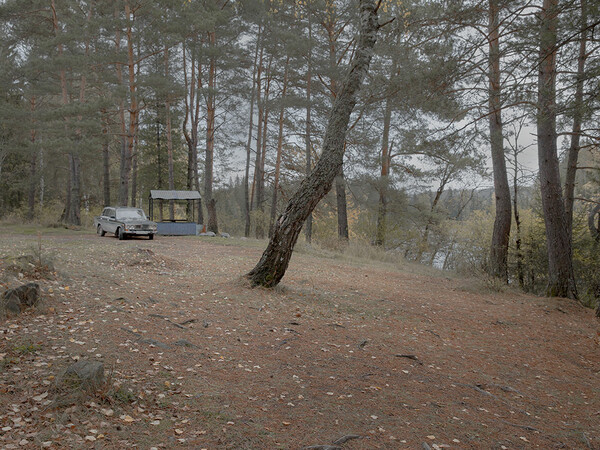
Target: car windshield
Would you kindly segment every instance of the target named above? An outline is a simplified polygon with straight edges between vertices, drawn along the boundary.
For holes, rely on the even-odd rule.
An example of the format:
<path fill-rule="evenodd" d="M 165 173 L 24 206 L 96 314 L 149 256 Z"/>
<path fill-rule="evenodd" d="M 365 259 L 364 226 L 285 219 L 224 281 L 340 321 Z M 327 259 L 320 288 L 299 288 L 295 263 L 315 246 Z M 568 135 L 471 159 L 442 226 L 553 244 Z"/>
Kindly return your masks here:
<path fill-rule="evenodd" d="M 146 220 L 145 213 L 140 209 L 118 209 L 116 212 L 116 218 L 122 220 Z"/>

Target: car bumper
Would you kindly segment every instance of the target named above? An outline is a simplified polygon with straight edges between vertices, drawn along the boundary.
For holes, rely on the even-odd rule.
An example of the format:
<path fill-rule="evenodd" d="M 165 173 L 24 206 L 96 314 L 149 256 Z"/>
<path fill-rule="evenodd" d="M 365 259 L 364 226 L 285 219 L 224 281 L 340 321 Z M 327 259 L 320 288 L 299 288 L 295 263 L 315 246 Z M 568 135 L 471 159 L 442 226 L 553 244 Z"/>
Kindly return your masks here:
<path fill-rule="evenodd" d="M 134 230 L 128 231 L 130 230 L 125 230 L 125 233 L 128 235 L 143 235 L 147 236 L 148 235 L 154 234 L 156 233 L 155 229 L 154 231 L 148 230 Z"/>

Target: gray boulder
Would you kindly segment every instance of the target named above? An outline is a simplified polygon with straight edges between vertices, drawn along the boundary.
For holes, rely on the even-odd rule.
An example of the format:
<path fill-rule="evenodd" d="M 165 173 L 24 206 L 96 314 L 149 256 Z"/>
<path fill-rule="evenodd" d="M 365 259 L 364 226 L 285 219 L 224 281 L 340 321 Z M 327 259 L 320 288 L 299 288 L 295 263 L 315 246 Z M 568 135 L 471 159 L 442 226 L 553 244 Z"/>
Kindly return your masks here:
<path fill-rule="evenodd" d="M 36 283 L 28 283 L 21 286 L 5 291 L 0 297 L 0 309 L 13 314 L 18 314 L 30 307 L 36 306 L 40 300 L 40 286 Z"/>
<path fill-rule="evenodd" d="M 71 383 L 87 387 L 99 387 L 104 381 L 104 366 L 102 362 L 84 360 L 80 360 L 67 368 L 60 378 L 61 383 Z"/>

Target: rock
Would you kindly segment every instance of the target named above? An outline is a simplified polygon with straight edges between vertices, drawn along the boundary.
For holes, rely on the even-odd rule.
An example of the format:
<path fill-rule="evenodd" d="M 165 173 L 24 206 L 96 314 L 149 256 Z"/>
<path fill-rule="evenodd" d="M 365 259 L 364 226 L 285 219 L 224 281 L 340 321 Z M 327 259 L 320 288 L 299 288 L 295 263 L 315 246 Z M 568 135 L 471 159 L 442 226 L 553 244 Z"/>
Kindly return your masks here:
<path fill-rule="evenodd" d="M 36 283 L 28 283 L 16 288 L 5 291 L 0 298 L 0 310 L 3 309 L 9 313 L 18 314 L 27 308 L 35 306 L 40 302 L 40 286 Z"/>
<path fill-rule="evenodd" d="M 146 339 L 141 339 L 140 342 L 153 346 L 165 349 L 169 349 L 170 347 L 169 345 L 152 338 L 148 338 Z"/>
<path fill-rule="evenodd" d="M 176 341 L 174 345 L 178 346 L 187 347 L 197 348 L 197 346 L 187 340 L 183 339 Z"/>
<path fill-rule="evenodd" d="M 199 236 L 205 236 L 214 237 L 217 235 L 214 232 L 210 231 L 202 233 L 200 233 Z"/>
<path fill-rule="evenodd" d="M 59 379 L 63 382 L 74 382 L 82 386 L 91 387 L 96 387 L 101 385 L 104 381 L 104 366 L 101 362 L 84 360 L 81 360 L 68 367 L 61 377 Z"/>
<path fill-rule="evenodd" d="M 220 235 L 221 237 L 226 238 L 231 238 L 231 235 L 227 233 L 223 232 L 221 232 Z"/>

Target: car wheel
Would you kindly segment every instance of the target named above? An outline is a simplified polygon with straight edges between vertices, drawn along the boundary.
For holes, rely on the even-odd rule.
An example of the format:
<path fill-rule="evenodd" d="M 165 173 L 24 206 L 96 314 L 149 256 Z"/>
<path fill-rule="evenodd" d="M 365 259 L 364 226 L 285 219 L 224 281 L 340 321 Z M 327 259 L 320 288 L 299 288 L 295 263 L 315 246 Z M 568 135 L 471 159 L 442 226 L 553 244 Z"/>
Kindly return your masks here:
<path fill-rule="evenodd" d="M 102 229 L 101 225 L 98 225 L 97 230 L 98 235 L 103 236 L 105 236 L 106 232 Z"/>
<path fill-rule="evenodd" d="M 153 240 L 154 238 L 154 234 L 149 234 L 148 236 L 149 240 Z"/>
<path fill-rule="evenodd" d="M 118 231 L 118 239 L 120 240 L 124 240 L 126 237 L 125 232 L 124 234 L 123 228 L 119 227 L 117 231 Z"/>

